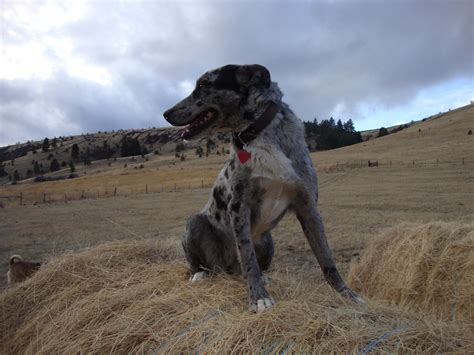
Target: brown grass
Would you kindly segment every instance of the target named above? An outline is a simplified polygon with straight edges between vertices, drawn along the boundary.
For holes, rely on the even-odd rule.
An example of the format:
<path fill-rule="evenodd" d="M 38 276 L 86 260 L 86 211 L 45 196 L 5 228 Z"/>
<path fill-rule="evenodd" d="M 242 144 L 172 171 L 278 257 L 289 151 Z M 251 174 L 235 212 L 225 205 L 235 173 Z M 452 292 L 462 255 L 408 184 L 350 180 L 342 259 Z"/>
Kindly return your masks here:
<path fill-rule="evenodd" d="M 348 280 L 354 288 L 370 298 L 393 301 L 404 308 L 433 314 L 444 319 L 469 323 L 474 327 L 474 314 L 472 302 L 474 298 L 474 224 L 433 222 L 428 224 L 403 224 L 386 230 L 369 242 L 360 261 L 352 264 Z"/>
<path fill-rule="evenodd" d="M 114 241 L 79 253 L 66 255 L 52 260 L 31 279 L 0 294 L 1 323 L 0 353 L 108 353 L 253 352 L 354 352 L 358 350 L 372 350 L 390 352 L 445 352 L 474 350 L 472 340 L 454 324 L 431 322 L 403 313 L 395 308 L 373 304 L 357 307 L 340 299 L 324 284 L 311 285 L 282 272 L 271 273 L 272 282 L 269 288 L 278 303 L 276 307 L 259 315 L 250 314 L 247 310 L 245 287 L 239 279 L 221 275 L 198 284 L 187 283 L 188 275 L 174 242 L 156 244 L 150 241 Z"/>

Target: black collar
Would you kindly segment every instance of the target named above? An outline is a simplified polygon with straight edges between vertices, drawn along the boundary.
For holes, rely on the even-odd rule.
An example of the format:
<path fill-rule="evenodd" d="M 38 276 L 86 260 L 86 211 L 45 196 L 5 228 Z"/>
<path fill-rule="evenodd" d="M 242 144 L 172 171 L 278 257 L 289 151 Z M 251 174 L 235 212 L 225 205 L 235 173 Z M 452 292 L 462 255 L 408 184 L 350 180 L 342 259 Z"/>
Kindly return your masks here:
<path fill-rule="evenodd" d="M 265 111 L 257 120 L 244 130 L 238 133 L 233 133 L 233 139 L 234 143 L 239 149 L 243 149 L 243 147 L 256 138 L 260 132 L 266 128 L 280 110 L 280 106 L 272 101 L 269 105 Z"/>

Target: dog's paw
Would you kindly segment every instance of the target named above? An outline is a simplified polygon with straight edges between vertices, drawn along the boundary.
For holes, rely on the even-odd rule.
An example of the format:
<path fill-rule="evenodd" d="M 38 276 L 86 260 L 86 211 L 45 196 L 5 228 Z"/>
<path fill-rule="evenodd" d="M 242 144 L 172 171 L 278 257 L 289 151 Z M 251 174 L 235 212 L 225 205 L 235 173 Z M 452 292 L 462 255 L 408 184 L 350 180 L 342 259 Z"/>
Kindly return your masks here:
<path fill-rule="evenodd" d="M 264 311 L 266 309 L 270 308 L 275 305 L 275 302 L 272 297 L 268 297 L 268 298 L 259 299 L 255 302 L 252 302 L 249 308 L 250 311 L 256 313 L 260 313 Z"/>
<path fill-rule="evenodd" d="M 204 280 L 208 278 L 209 278 L 209 273 L 206 271 L 200 271 L 194 274 L 190 277 L 189 281 L 194 282 L 196 282 Z"/>
<path fill-rule="evenodd" d="M 342 296 L 347 299 L 354 303 L 359 304 L 365 304 L 366 302 L 364 299 L 355 292 L 349 288 L 345 288 L 341 293 Z"/>

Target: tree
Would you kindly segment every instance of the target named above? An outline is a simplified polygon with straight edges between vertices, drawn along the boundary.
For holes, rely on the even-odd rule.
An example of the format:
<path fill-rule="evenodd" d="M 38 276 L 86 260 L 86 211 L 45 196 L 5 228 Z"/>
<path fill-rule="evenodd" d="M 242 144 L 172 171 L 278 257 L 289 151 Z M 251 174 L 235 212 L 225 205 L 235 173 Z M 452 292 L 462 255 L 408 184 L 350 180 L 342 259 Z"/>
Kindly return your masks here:
<path fill-rule="evenodd" d="M 140 155 L 142 154 L 142 150 L 139 142 L 137 138 L 127 137 L 125 137 L 121 145 L 120 156 L 123 157 L 131 156 Z"/>
<path fill-rule="evenodd" d="M 91 165 L 90 150 L 88 147 L 86 151 L 83 155 L 83 161 L 84 165 Z"/>
<path fill-rule="evenodd" d="M 40 167 L 37 161 L 35 161 L 34 164 L 33 170 L 35 175 L 41 174 L 40 173 Z"/>
<path fill-rule="evenodd" d="M 29 167 L 26 172 L 26 177 L 29 178 L 33 175 L 33 172 Z"/>
<path fill-rule="evenodd" d="M 72 146 L 71 153 L 71 157 L 73 160 L 77 160 L 79 156 L 79 148 L 77 143 L 74 143 Z"/>
<path fill-rule="evenodd" d="M 14 182 L 15 183 L 20 180 L 20 175 L 18 171 L 19 170 L 15 170 L 13 174 L 13 178 L 12 183 Z"/>
<path fill-rule="evenodd" d="M 379 137 L 381 137 L 389 134 L 388 130 L 384 127 L 382 127 L 379 129 L 378 136 Z"/>
<path fill-rule="evenodd" d="M 353 122 L 350 118 L 348 121 L 344 123 L 344 130 L 347 132 L 355 132 L 355 130 Z"/>
<path fill-rule="evenodd" d="M 71 160 L 69 163 L 70 172 L 71 174 L 75 172 L 75 166 L 73 161 Z"/>
<path fill-rule="evenodd" d="M 54 148 L 58 147 L 57 146 L 57 139 L 58 138 L 54 137 L 51 143 L 51 146 Z"/>
<path fill-rule="evenodd" d="M 57 159 L 55 157 L 51 162 L 50 166 L 50 170 L 51 172 L 60 170 L 60 165 Z"/>
<path fill-rule="evenodd" d="M 201 146 L 197 146 L 195 152 L 195 154 L 199 156 L 201 158 L 204 153 L 203 148 Z"/>
<path fill-rule="evenodd" d="M 49 139 L 47 138 L 45 138 L 42 145 L 42 149 L 44 152 L 48 151 L 49 147 Z"/>
<path fill-rule="evenodd" d="M 8 174 L 5 170 L 4 164 L 0 164 L 0 177 L 3 177 L 8 175 Z"/>
<path fill-rule="evenodd" d="M 214 148 L 215 148 L 216 144 L 215 141 L 209 138 L 206 142 L 206 147 L 208 151 L 209 151 Z"/>
<path fill-rule="evenodd" d="M 175 148 L 175 152 L 178 153 L 184 150 L 185 150 L 185 146 L 183 142 L 178 142 L 180 143 L 177 143 Z"/>
<path fill-rule="evenodd" d="M 323 150 L 332 149 L 361 142 L 362 142 L 362 138 L 359 132 L 355 131 L 352 120 L 344 122 L 339 119 L 336 123 L 333 117 L 328 120 L 322 120 L 319 124 L 315 118 L 313 122 L 304 122 L 305 134 L 308 141 L 308 146 L 312 149 L 311 141 L 315 140 L 317 142 L 316 147 L 319 150 Z"/>

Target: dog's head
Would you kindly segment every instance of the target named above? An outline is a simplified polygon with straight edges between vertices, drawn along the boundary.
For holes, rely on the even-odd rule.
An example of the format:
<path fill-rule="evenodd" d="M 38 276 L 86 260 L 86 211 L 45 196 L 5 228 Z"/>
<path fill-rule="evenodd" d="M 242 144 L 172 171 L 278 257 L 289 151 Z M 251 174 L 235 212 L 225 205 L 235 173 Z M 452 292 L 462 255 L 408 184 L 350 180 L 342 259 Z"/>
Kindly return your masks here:
<path fill-rule="evenodd" d="M 194 91 L 187 97 L 168 110 L 163 114 L 167 121 L 174 126 L 186 126 L 183 130 L 181 136 L 186 139 L 215 132 L 234 132 L 241 131 L 255 120 L 255 114 L 259 108 L 258 98 L 263 96 L 270 87 L 271 83 L 270 74 L 266 68 L 260 65 L 227 65 L 220 68 L 207 72 L 198 79 Z"/>

